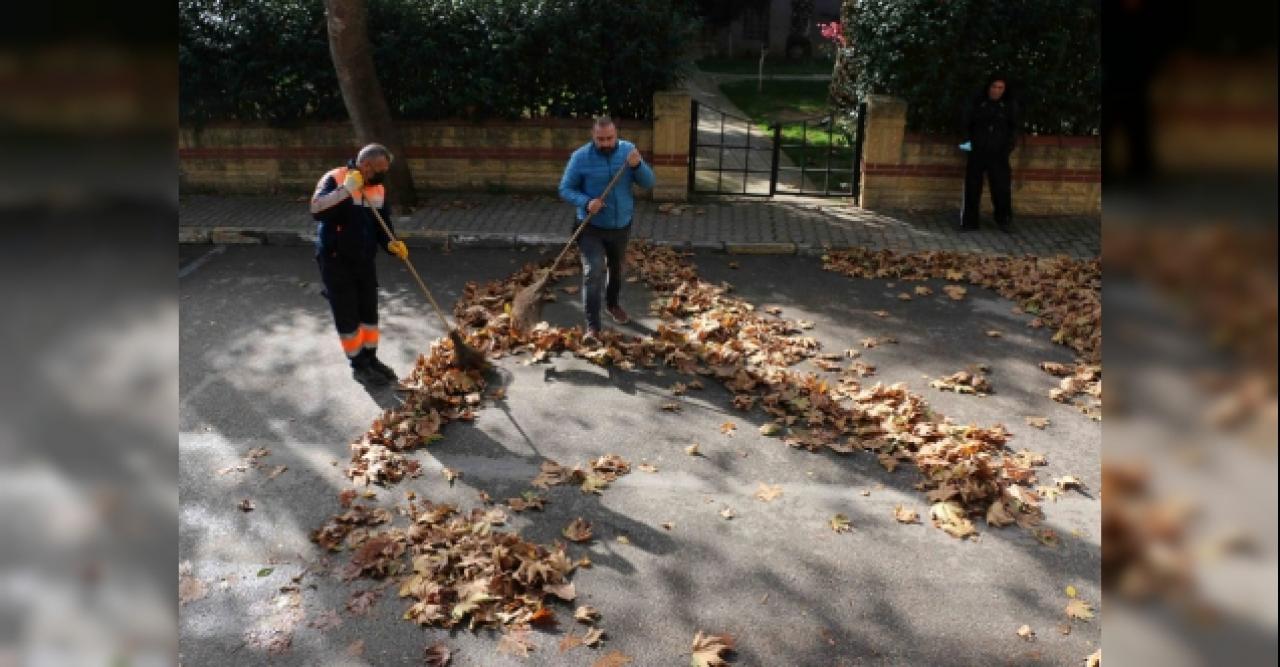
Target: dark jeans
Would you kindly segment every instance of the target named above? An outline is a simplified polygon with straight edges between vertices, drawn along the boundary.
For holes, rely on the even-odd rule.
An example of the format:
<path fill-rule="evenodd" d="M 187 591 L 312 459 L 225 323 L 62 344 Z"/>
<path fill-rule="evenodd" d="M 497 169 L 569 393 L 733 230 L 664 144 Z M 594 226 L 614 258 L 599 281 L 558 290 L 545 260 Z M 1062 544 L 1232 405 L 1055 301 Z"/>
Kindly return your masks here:
<path fill-rule="evenodd" d="M 988 181 L 996 223 L 1002 226 L 1010 224 L 1012 219 L 1011 202 L 1011 170 L 1008 153 L 984 154 L 975 152 L 969 154 L 966 169 L 961 228 L 974 229 L 979 228 L 979 215 L 984 173 Z"/>
<path fill-rule="evenodd" d="M 599 330 L 601 326 L 600 315 L 602 291 L 606 307 L 617 306 L 624 278 L 624 259 L 630 232 L 630 225 L 620 229 L 602 229 L 589 225 L 579 237 L 577 242 L 581 258 L 583 273 L 583 295 L 585 313 L 588 329 Z M 575 229 L 580 222 L 575 220 Z"/>

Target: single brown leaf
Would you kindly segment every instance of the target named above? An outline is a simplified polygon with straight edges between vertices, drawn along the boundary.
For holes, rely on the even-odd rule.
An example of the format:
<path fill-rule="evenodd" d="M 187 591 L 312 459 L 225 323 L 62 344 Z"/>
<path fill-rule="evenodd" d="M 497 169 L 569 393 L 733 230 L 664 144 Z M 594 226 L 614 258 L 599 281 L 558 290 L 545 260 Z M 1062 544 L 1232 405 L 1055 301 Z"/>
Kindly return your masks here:
<path fill-rule="evenodd" d="M 620 650 L 615 650 L 610 653 L 603 656 L 593 663 L 592 667 L 621 667 L 630 663 L 633 661 L 632 657 L 625 655 Z"/>
<path fill-rule="evenodd" d="M 735 641 L 732 636 L 727 634 L 721 635 L 711 635 L 698 631 L 693 639 L 691 667 L 722 667 L 727 664 L 723 658 L 723 654 L 733 650 Z"/>
<path fill-rule="evenodd" d="M 782 488 L 778 485 L 768 485 L 761 482 L 757 491 L 754 495 L 758 499 L 764 502 L 770 502 L 783 495 Z"/>
<path fill-rule="evenodd" d="M 592 532 L 591 525 L 586 521 L 580 517 L 573 520 L 570 524 L 563 529 L 562 534 L 571 541 L 576 542 L 584 542 L 589 541 L 592 537 Z"/>
<path fill-rule="evenodd" d="M 570 632 L 563 637 L 559 645 L 559 652 L 562 653 L 577 647 L 583 645 L 583 638 L 580 636 Z"/>
<path fill-rule="evenodd" d="M 1094 618 L 1094 614 L 1092 606 L 1087 602 L 1079 598 L 1074 598 L 1069 601 L 1065 609 L 1066 614 L 1069 618 L 1088 621 L 1087 620 Z"/>
<path fill-rule="evenodd" d="M 194 577 L 188 576 L 183 576 L 179 578 L 179 599 L 180 605 L 185 605 L 189 603 L 197 601 L 203 598 L 207 595 L 208 591 L 206 584 L 202 581 Z"/>
<path fill-rule="evenodd" d="M 527 657 L 530 651 L 535 649 L 529 631 L 517 629 L 504 633 L 498 645 L 497 649 L 499 653 L 519 657 Z"/>
<path fill-rule="evenodd" d="M 913 509 L 909 509 L 899 504 L 895 509 L 894 515 L 896 520 L 901 523 L 908 524 L 920 523 L 919 514 Z"/>
<path fill-rule="evenodd" d="M 424 649 L 424 657 L 428 667 L 446 667 L 451 661 L 451 650 L 442 642 L 437 642 Z"/>

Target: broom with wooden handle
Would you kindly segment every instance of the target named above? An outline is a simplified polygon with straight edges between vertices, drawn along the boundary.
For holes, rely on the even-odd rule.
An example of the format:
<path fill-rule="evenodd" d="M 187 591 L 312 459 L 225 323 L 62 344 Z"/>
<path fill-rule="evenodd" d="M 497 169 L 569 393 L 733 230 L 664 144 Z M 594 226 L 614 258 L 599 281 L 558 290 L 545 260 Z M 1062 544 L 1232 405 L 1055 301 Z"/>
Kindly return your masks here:
<path fill-rule="evenodd" d="M 542 276 L 516 294 L 512 302 L 511 315 L 512 327 L 518 331 L 528 331 L 540 320 L 542 304 L 541 293 L 561 261 L 572 247 L 595 214 L 589 212 L 560 253 Z M 603 192 L 598 198 L 604 200 L 619 180 L 621 175 L 628 167 L 624 164 L 614 175 Z"/>
<path fill-rule="evenodd" d="M 467 345 L 458 331 L 450 323 L 444 312 L 416 270 L 407 256 L 401 259 L 440 319 L 452 343 L 454 355 L 454 365 L 466 369 L 484 369 L 488 364 L 483 354 Z M 391 241 L 398 240 L 392 232 L 376 207 L 369 207 L 382 229 Z"/>

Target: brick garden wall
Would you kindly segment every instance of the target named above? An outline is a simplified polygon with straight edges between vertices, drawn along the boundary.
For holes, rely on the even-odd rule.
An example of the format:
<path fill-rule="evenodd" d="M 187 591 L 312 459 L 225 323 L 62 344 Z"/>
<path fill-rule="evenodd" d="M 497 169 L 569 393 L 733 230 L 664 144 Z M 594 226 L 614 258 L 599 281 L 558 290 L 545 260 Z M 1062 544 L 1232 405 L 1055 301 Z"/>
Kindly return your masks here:
<path fill-rule="evenodd" d="M 400 125 L 407 160 L 416 184 L 425 190 L 486 190 L 554 192 L 570 153 L 589 139 L 590 121 L 555 119 L 469 123 L 463 121 L 411 122 Z M 267 193 L 309 195 L 320 175 L 351 157 L 357 148 L 351 126 L 345 123 L 315 123 L 296 128 L 274 128 L 236 123 L 179 128 L 179 184 L 182 193 L 253 194 Z M 687 161 L 689 98 L 684 92 L 655 94 L 655 119 L 651 121 L 618 120 L 620 136 L 635 143 L 655 170 L 659 182 L 651 197 L 665 202 L 687 199 Z"/>
<path fill-rule="evenodd" d="M 886 96 L 871 96 L 868 101 L 868 117 L 864 142 L 860 205 L 873 209 L 953 210 L 958 212 L 962 202 L 965 154 L 958 149 L 959 138 L 912 134 L 905 131 L 907 104 L 902 100 Z M 1015 214 L 1056 214 L 1071 215 L 1098 214 L 1101 210 L 1101 146 L 1099 137 L 1024 136 L 1024 142 L 1010 155 L 1013 174 L 1013 205 Z M 991 209 L 989 191 L 984 187 L 982 207 L 988 214 Z"/>

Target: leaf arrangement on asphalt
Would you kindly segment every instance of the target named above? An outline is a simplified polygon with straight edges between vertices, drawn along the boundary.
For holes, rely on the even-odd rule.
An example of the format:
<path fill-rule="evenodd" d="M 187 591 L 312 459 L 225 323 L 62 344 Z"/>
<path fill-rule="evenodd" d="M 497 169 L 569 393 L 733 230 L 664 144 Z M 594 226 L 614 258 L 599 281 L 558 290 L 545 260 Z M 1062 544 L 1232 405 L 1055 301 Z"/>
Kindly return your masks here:
<path fill-rule="evenodd" d="M 1044 458 L 1031 452 L 1008 453 L 1010 434 L 1003 426 L 959 425 L 930 409 L 924 399 L 901 384 L 862 383 L 876 368 L 861 361 L 843 369 L 837 361 L 859 354 L 824 355 L 817 340 L 805 333 L 813 324 L 782 318 L 776 308 L 767 313 L 732 295 L 730 285 L 702 281 L 685 253 L 637 242 L 627 251 L 631 273 L 655 293 L 650 312 L 660 321 L 653 335 L 641 338 L 606 330 L 599 345 L 583 345 L 581 328 L 539 324 L 528 331 L 514 330 L 508 308 L 516 292 L 536 280 L 542 268 L 531 264 L 503 280 L 468 284 L 454 312 L 467 343 L 493 359 L 519 355 L 534 364 L 565 353 L 624 370 L 664 366 L 722 384 L 739 411 L 762 410 L 771 419 L 759 432 L 804 450 L 871 455 L 889 471 L 906 464 L 920 472 L 917 488 L 928 499 L 930 523 L 956 538 L 976 536 L 980 519 L 990 526 L 1037 526 L 1042 516 L 1034 469 Z M 505 530 L 506 510 L 485 505 L 466 512 L 452 505 L 411 500 L 399 512 L 409 523 L 395 526 L 392 512 L 358 505 L 349 491 L 339 499 L 344 510 L 311 534 L 323 549 L 348 552 L 345 578 L 399 579 L 399 597 L 409 600 L 404 619 L 433 627 L 502 627 L 501 651 L 519 656 L 536 649 L 529 628 L 555 623 L 554 603 L 571 603 L 577 594 L 569 577 L 585 558 L 575 562 L 564 545 L 539 546 Z M 921 280 L 935 277 L 992 288 L 1059 330 L 1053 339 L 1096 361 L 1100 315 L 1098 263 L 1051 260 L 990 258 L 924 252 L 905 260 L 892 254 L 851 251 L 825 257 L 826 268 L 856 276 Z M 483 375 L 450 367 L 451 343 L 444 337 L 421 356 L 401 387 L 408 393 L 402 406 L 382 413 L 352 445 L 347 477 L 357 486 L 391 485 L 424 472 L 411 451 L 438 441 L 449 422 L 476 420 L 478 410 L 502 392 L 487 393 Z M 547 460 L 530 484 L 541 489 L 569 483 L 597 495 L 632 467 L 620 457 L 608 453 L 572 470 Z M 1100 383 L 1100 366 L 1081 366 L 1064 375 L 1063 399 L 1094 395 L 1092 382 Z M 694 643 L 694 664 L 721 665 L 721 654 L 732 648 L 732 637 L 700 634 Z M 593 540 L 590 524 L 579 518 L 561 530 L 566 541 L 584 543 Z M 529 492 L 505 502 L 514 513 L 541 509 L 547 499 Z M 937 296 L 929 289 L 913 289 L 915 297 L 963 300 L 967 289 L 950 283 Z M 957 378 L 949 380 L 972 391 L 990 391 L 983 377 Z M 561 649 L 599 645 L 601 633 L 566 640 Z M 756 498 L 768 503 L 782 496 L 781 487 L 762 484 Z M 828 518 L 829 529 L 842 534 L 853 528 L 845 514 Z M 905 524 L 921 522 L 915 510 L 899 506 L 893 518 Z M 889 337 L 863 340 L 864 350 L 897 342 Z M 447 648 L 432 646 L 430 660 L 449 661 Z M 696 380 L 672 387 L 676 396 L 703 384 Z M 813 360 L 821 373 L 796 370 L 805 360 Z M 738 426 L 729 420 L 718 437 L 732 437 Z M 557 270 L 557 279 L 576 274 L 576 266 Z M 598 615 L 580 610 L 574 618 L 593 621 Z M 618 664 L 626 657 L 619 653 L 600 658 Z M 719 513 L 727 520 L 735 515 L 727 506 Z M 696 442 L 685 451 L 698 455 Z"/>

